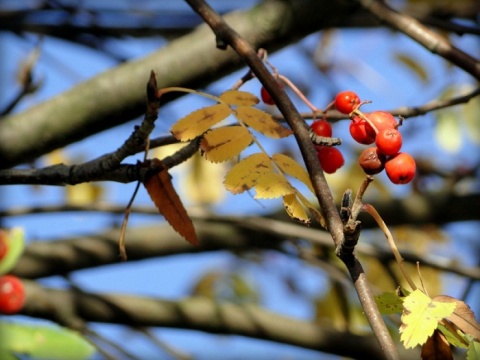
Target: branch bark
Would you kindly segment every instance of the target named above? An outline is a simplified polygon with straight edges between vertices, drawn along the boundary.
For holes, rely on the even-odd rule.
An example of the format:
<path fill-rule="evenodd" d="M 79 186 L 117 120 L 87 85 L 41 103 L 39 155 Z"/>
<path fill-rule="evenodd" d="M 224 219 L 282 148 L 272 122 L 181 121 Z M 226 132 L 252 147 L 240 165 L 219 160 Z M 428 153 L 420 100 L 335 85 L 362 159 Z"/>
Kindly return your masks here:
<path fill-rule="evenodd" d="M 206 298 L 194 297 L 176 301 L 119 294 L 88 293 L 77 290 L 62 290 L 41 287 L 34 282 L 25 281 L 27 301 L 21 314 L 55 321 L 67 326 L 83 330 L 84 321 L 127 325 L 139 327 L 164 327 L 197 330 L 217 334 L 233 334 L 282 343 L 358 359 L 380 358 L 382 354 L 373 336 L 361 336 L 350 333 L 337 331 L 308 321 L 302 321 L 274 313 L 252 304 L 237 305 L 223 302 L 219 303 Z"/>

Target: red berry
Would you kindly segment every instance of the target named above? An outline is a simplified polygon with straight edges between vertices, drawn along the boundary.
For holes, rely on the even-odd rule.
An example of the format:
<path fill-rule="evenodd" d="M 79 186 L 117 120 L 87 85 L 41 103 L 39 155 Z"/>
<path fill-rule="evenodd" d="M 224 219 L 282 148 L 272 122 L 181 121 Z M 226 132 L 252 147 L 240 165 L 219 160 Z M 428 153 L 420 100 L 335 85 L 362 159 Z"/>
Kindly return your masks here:
<path fill-rule="evenodd" d="M 395 184 L 407 184 L 414 178 L 416 167 L 415 161 L 412 156 L 406 153 L 400 152 L 393 156 L 388 159 L 385 165 L 385 170 L 390 181 Z"/>
<path fill-rule="evenodd" d="M 381 153 L 379 153 L 377 147 L 369 147 L 362 152 L 359 157 L 359 163 L 362 168 L 366 174 L 371 175 L 377 174 L 381 172 L 385 168 L 386 156 Z"/>
<path fill-rule="evenodd" d="M 275 103 L 273 99 L 266 89 L 262 86 L 260 93 L 262 101 L 266 104 L 269 105 L 275 105 Z M 283 88 L 284 86 L 282 82 L 278 81 L 277 82 L 279 86 L 279 87 Z"/>
<path fill-rule="evenodd" d="M 23 284 L 20 279 L 14 276 L 10 275 L 7 275 L 0 277 L 0 313 L 5 314 L 12 314 L 16 313 L 21 310 L 24 304 L 25 300 L 25 292 Z"/>
<path fill-rule="evenodd" d="M 367 126 L 369 126 L 367 122 L 363 119 L 357 116 L 355 116 L 350 123 L 349 130 L 351 135 L 353 139 L 357 141 L 358 143 L 367 145 L 372 144 L 375 140 L 375 138 L 370 136 L 367 132 L 366 127 Z"/>
<path fill-rule="evenodd" d="M 342 154 L 337 148 L 324 146 L 319 146 L 321 147 L 317 147 L 317 155 L 323 170 L 329 174 L 335 173 L 339 168 L 343 166 L 344 162 L 344 159 Z"/>
<path fill-rule="evenodd" d="M 0 260 L 4 258 L 8 251 L 7 234 L 5 231 L 1 230 L 0 231 Z"/>
<path fill-rule="evenodd" d="M 349 114 L 360 104 L 360 100 L 356 93 L 352 91 L 342 91 L 337 94 L 334 101 L 336 109 L 340 112 L 345 114 Z"/>
<path fill-rule="evenodd" d="M 332 135 L 332 128 L 329 122 L 325 120 L 317 120 L 319 121 L 314 121 L 310 126 L 316 135 L 326 137 L 331 137 Z"/>
<path fill-rule="evenodd" d="M 379 151 L 385 155 L 390 156 L 394 155 L 400 151 L 402 144 L 402 136 L 400 132 L 396 129 L 387 129 L 382 130 L 377 134 L 375 142 L 377 147 Z"/>
<path fill-rule="evenodd" d="M 383 111 L 375 111 L 373 112 L 364 114 L 375 126 L 379 132 L 384 129 L 393 129 L 397 127 L 397 122 L 395 118 L 391 113 Z M 374 129 L 369 124 L 365 127 L 367 132 L 374 140 L 376 136 L 376 133 Z"/>

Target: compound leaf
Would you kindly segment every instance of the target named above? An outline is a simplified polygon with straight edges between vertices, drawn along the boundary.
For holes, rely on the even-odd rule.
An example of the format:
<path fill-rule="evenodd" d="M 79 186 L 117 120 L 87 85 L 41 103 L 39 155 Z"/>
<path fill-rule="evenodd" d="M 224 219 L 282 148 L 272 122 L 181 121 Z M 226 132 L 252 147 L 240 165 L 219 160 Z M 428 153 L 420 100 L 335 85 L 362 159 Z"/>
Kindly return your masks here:
<path fill-rule="evenodd" d="M 271 115 L 261 110 L 252 107 L 246 106 L 240 106 L 234 110 L 234 114 L 238 119 L 254 129 L 259 132 L 269 137 L 278 139 L 291 135 L 293 132 L 289 129 L 284 127 L 274 120 Z"/>
<path fill-rule="evenodd" d="M 171 181 L 171 177 L 166 168 L 163 168 L 160 172 L 147 178 L 144 183 L 144 185 L 150 197 L 159 211 L 173 228 L 177 232 L 193 245 L 198 245 L 199 242 L 192 222 L 187 213 L 182 203 L 180 198 L 174 188 Z M 160 163 L 159 159 L 154 159 L 151 161 Z"/>
<path fill-rule="evenodd" d="M 257 179 L 257 182 L 255 186 L 256 193 L 255 198 L 269 199 L 282 197 L 286 195 L 295 193 L 296 191 L 283 175 L 272 171 L 267 172 Z"/>
<path fill-rule="evenodd" d="M 412 348 L 419 344 L 423 345 L 432 334 L 437 327 L 439 321 L 449 316 L 455 311 L 456 303 L 446 303 L 433 300 L 421 291 L 417 289 L 407 296 L 404 300 L 404 311 L 401 318 L 403 323 L 400 328 L 401 336 L 401 340 L 406 348 Z"/>
<path fill-rule="evenodd" d="M 288 194 L 283 197 L 283 204 L 289 216 L 293 219 L 300 221 L 304 223 L 309 223 L 310 219 L 304 207 L 295 194 Z"/>
<path fill-rule="evenodd" d="M 224 185 L 226 189 L 234 194 L 240 194 L 246 190 L 250 190 L 257 182 L 258 178 L 267 173 L 273 171 L 273 166 L 269 157 L 263 153 L 255 153 L 238 162 L 226 175 L 224 181 Z"/>
<path fill-rule="evenodd" d="M 227 90 L 219 96 L 222 101 L 230 105 L 239 106 L 251 106 L 255 105 L 259 103 L 259 98 L 254 95 L 248 92 L 237 90 Z"/>
<path fill-rule="evenodd" d="M 297 161 L 290 157 L 281 153 L 277 153 L 272 156 L 272 158 L 280 169 L 290 176 L 291 176 L 303 182 L 314 194 L 314 190 L 308 173 L 303 166 L 300 165 Z"/>
<path fill-rule="evenodd" d="M 207 132 L 203 137 L 200 143 L 200 148 L 203 152 L 206 159 L 216 163 L 225 161 L 240 154 L 240 152 L 252 143 L 253 137 L 251 133 L 244 126 L 231 126 L 229 127 L 217 128 Z"/>
<path fill-rule="evenodd" d="M 230 107 L 226 104 L 219 103 L 214 105 L 202 108 L 194 111 L 177 121 L 171 128 L 171 132 L 175 138 L 181 141 L 186 141 L 191 140 L 201 135 L 214 125 L 228 117 L 231 113 Z"/>

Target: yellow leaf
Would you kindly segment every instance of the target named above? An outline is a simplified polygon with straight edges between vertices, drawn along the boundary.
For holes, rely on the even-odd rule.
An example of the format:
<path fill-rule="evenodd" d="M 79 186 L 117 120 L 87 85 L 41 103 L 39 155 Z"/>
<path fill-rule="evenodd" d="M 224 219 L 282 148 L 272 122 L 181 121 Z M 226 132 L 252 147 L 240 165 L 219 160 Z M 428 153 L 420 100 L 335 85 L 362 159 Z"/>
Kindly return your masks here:
<path fill-rule="evenodd" d="M 289 216 L 293 219 L 300 221 L 304 223 L 309 223 L 310 219 L 306 211 L 304 206 L 300 202 L 295 194 L 288 194 L 283 197 L 283 204 Z"/>
<path fill-rule="evenodd" d="M 460 150 L 462 143 L 462 137 L 459 119 L 459 115 L 457 111 L 448 109 L 437 113 L 437 122 L 435 128 L 435 137 L 439 145 L 445 150 L 451 153 L 456 153 Z"/>
<path fill-rule="evenodd" d="M 100 200 L 104 193 L 104 190 L 102 186 L 95 183 L 83 183 L 73 186 L 65 186 L 66 196 L 66 200 L 69 205 L 82 206 L 89 205 L 96 202 Z"/>
<path fill-rule="evenodd" d="M 273 168 L 270 157 L 263 153 L 257 153 L 252 155 L 251 155 L 237 163 L 226 175 L 224 181 L 224 185 L 226 189 L 234 194 L 239 194 L 252 188 L 257 182 L 258 178 L 268 172 L 272 172 Z"/>
<path fill-rule="evenodd" d="M 292 158 L 286 155 L 279 153 L 272 155 L 272 158 L 281 170 L 290 176 L 291 176 L 303 182 L 314 194 L 314 190 L 309 176 L 307 171 L 296 161 Z"/>
<path fill-rule="evenodd" d="M 222 186 L 212 186 L 212 184 L 220 184 L 227 168 L 226 164 L 214 164 L 204 160 L 198 152 L 186 163 L 187 165 L 186 174 L 182 172 L 180 177 L 182 194 L 190 200 L 198 204 L 207 205 L 212 205 L 222 200 L 225 192 Z"/>
<path fill-rule="evenodd" d="M 289 129 L 282 126 L 269 114 L 261 110 L 252 107 L 246 106 L 240 106 L 232 112 L 238 119 L 254 129 L 259 132 L 269 137 L 274 138 L 282 138 L 291 135 L 293 132 Z"/>
<path fill-rule="evenodd" d="M 255 186 L 256 194 L 254 198 L 268 199 L 282 197 L 286 195 L 295 193 L 295 190 L 283 175 L 271 171 L 266 173 L 257 180 L 257 184 Z"/>
<path fill-rule="evenodd" d="M 237 90 L 227 90 L 219 96 L 221 100 L 229 105 L 242 106 L 250 106 L 255 105 L 259 103 L 259 99 L 254 95 L 248 92 L 241 91 Z"/>
<path fill-rule="evenodd" d="M 217 104 L 211 106 L 205 107 L 192 112 L 176 122 L 171 128 L 171 132 L 176 139 L 183 141 L 191 140 L 198 136 L 200 136 L 214 125 L 228 117 L 231 113 L 231 110 L 229 106 L 225 104 Z"/>
<path fill-rule="evenodd" d="M 423 345 L 432 334 L 437 327 L 439 321 L 450 316 L 454 312 L 456 305 L 454 302 L 446 303 L 433 300 L 421 291 L 417 289 L 407 296 L 404 300 L 404 312 L 401 318 L 403 323 L 400 328 L 401 336 L 401 340 L 406 348 L 412 348 L 418 345 Z"/>
<path fill-rule="evenodd" d="M 229 127 L 217 128 L 210 131 L 205 134 L 200 144 L 200 148 L 203 152 L 206 159 L 216 163 L 225 161 L 240 154 L 241 151 L 243 150 L 253 142 L 253 137 L 247 128 L 240 126 L 231 126 Z"/>

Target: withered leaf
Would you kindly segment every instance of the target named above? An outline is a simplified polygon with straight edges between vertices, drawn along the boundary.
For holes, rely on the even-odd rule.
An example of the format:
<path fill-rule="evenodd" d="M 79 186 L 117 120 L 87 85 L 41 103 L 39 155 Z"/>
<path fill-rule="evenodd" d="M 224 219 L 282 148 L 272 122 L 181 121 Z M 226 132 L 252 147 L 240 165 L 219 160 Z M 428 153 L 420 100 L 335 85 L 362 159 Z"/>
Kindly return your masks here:
<path fill-rule="evenodd" d="M 432 335 L 428 338 L 426 342 L 422 347 L 421 356 L 422 360 L 453 360 L 453 356 L 451 348 L 449 343 L 441 332 L 437 328 Z"/>
<path fill-rule="evenodd" d="M 193 224 L 186 211 L 180 198 L 174 188 L 171 181 L 171 177 L 166 168 L 164 168 L 158 173 L 149 177 L 145 180 L 144 185 L 150 197 L 159 211 L 173 228 L 176 231 L 189 242 L 194 245 L 198 245 L 199 243 Z"/>

